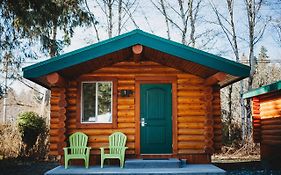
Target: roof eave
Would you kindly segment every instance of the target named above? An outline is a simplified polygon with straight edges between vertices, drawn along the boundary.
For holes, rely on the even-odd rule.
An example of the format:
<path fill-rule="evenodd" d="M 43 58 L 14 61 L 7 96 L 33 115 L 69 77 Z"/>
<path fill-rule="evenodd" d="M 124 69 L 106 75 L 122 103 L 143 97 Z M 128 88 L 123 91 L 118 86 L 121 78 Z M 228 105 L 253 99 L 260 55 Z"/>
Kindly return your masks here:
<path fill-rule="evenodd" d="M 259 96 L 269 93 L 281 90 L 281 81 L 280 81 L 267 85 L 261 87 L 256 89 L 254 89 L 245 93 L 244 93 L 242 97 L 245 99 L 257 96 Z"/>
<path fill-rule="evenodd" d="M 188 61 L 191 61 L 216 70 L 239 77 L 247 77 L 250 71 L 250 67 L 235 62 L 215 55 L 174 42 L 139 30 L 134 30 L 134 31 L 115 37 L 69 53 L 60 56 L 54 57 L 48 60 L 23 68 L 24 77 L 29 79 L 37 78 L 66 68 L 78 64 L 100 57 L 105 55 L 137 44 L 141 44 L 147 47 L 164 52 L 171 55 L 181 58 Z"/>

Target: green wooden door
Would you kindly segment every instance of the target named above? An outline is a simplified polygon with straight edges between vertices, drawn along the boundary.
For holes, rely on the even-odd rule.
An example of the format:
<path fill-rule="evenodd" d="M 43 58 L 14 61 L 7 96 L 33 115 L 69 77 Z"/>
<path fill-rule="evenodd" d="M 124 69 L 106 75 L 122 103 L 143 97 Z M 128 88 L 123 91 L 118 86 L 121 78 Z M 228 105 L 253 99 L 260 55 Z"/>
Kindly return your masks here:
<path fill-rule="evenodd" d="M 141 84 L 140 91 L 140 119 L 141 123 L 140 130 L 141 143 L 140 147 L 141 154 L 167 154 L 172 153 L 172 99 L 171 84 Z"/>

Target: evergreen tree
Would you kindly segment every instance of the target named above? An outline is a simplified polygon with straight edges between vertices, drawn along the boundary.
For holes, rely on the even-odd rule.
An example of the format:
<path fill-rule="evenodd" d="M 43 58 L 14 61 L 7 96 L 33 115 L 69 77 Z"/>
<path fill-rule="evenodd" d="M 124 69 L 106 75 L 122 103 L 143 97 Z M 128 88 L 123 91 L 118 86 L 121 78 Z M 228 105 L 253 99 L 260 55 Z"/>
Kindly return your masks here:
<path fill-rule="evenodd" d="M 35 44 L 40 46 L 40 50 L 44 53 L 53 56 L 57 55 L 64 45 L 70 45 L 70 39 L 73 35 L 75 27 L 86 25 L 90 25 L 90 16 L 84 9 L 83 5 L 84 1 L 80 0 L 17 0 L 13 1 L 7 0 L 0 0 L 0 59 L 2 66 L 1 71 L 5 73 L 9 72 L 6 77 L 7 78 L 14 79 L 19 77 L 18 71 L 21 67 L 23 62 L 27 59 L 34 59 L 38 57 L 32 49 Z M 57 32 L 62 31 L 64 35 L 58 39 Z M 5 88 L 2 83 L 2 89 L 7 89 Z"/>
<path fill-rule="evenodd" d="M 267 54 L 268 50 L 263 46 L 261 46 L 260 52 L 258 56 L 258 61 L 262 61 L 260 62 L 268 60 L 269 56 Z"/>

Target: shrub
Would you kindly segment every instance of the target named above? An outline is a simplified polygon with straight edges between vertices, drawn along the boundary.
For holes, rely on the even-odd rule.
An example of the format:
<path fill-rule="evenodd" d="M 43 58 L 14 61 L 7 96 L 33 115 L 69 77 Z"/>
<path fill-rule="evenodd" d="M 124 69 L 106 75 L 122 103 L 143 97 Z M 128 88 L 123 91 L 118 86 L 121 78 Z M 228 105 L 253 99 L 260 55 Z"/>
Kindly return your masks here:
<path fill-rule="evenodd" d="M 37 140 L 38 136 L 46 130 L 46 124 L 44 119 L 40 117 L 37 113 L 33 112 L 25 112 L 21 114 L 20 114 L 18 118 L 17 124 L 19 129 L 20 134 L 21 132 L 22 141 L 26 144 L 27 150 L 31 149 L 35 144 Z"/>

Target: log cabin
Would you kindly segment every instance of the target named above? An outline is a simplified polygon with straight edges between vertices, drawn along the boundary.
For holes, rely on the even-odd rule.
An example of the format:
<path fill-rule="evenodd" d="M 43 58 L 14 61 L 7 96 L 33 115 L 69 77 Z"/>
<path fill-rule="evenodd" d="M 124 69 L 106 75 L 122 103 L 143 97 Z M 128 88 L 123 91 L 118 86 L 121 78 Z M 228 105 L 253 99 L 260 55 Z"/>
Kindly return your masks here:
<path fill-rule="evenodd" d="M 89 144 L 91 148 L 91 159 L 93 163 L 98 162 L 100 153 L 99 147 L 108 145 L 108 136 L 115 131 L 120 131 L 126 134 L 128 138 L 127 143 L 128 149 L 126 153 L 126 158 L 165 158 L 172 157 L 186 160 L 191 163 L 209 163 L 211 155 L 220 150 L 222 143 L 222 134 L 220 96 L 220 89 L 228 85 L 238 81 L 248 76 L 250 71 L 248 66 L 190 47 L 147 33 L 137 29 L 115 37 L 47 60 L 27 67 L 23 69 L 24 77 L 51 90 L 50 109 L 50 155 L 63 156 L 62 148 L 66 146 L 68 136 L 77 131 L 83 132 L 89 136 Z"/>
<path fill-rule="evenodd" d="M 280 159 L 281 161 L 281 100 L 281 80 L 272 84 L 267 85 L 250 91 L 244 94 L 243 93 L 243 98 L 247 99 L 251 99 L 252 107 L 252 119 L 253 135 L 253 139 L 255 143 L 260 143 L 260 148 L 261 160 L 267 164 L 275 166 L 281 166 Z"/>

